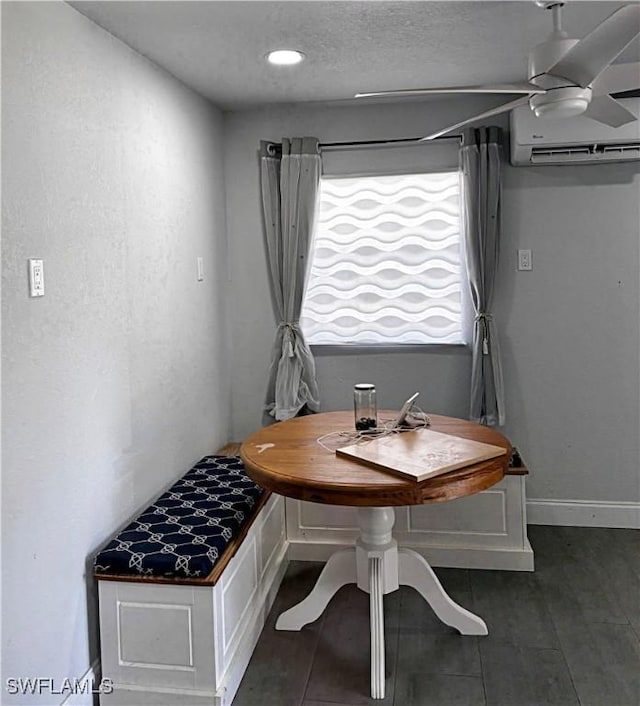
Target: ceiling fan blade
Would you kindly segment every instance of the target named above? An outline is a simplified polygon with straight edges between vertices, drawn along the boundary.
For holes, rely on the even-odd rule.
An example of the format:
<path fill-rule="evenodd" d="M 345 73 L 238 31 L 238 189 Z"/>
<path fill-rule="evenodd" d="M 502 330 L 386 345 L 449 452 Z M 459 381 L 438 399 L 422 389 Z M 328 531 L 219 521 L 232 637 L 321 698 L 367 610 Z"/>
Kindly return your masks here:
<path fill-rule="evenodd" d="M 419 140 L 420 142 L 425 141 L 432 140 L 447 134 L 467 125 L 474 123 L 480 120 L 506 112 L 518 107 L 524 105 L 528 102 L 528 97 L 521 97 L 515 100 L 497 107 L 488 111 L 479 114 L 434 133 L 424 137 Z"/>
<path fill-rule="evenodd" d="M 594 97 L 601 95 L 619 93 L 634 90 L 640 88 L 640 62 L 631 62 L 633 63 L 614 64 L 607 67 L 593 83 L 592 88 Z"/>
<path fill-rule="evenodd" d="M 640 4 L 633 4 L 624 6 L 612 14 L 574 46 L 555 64 L 547 70 L 547 73 L 564 78 L 584 88 L 588 87 L 640 33 Z"/>
<path fill-rule="evenodd" d="M 522 93 L 530 95 L 540 93 L 544 93 L 546 90 L 526 82 L 521 83 L 486 85 L 431 88 L 408 89 L 374 92 L 364 92 L 356 94 L 354 98 L 379 97 L 403 97 L 427 95 L 467 93 L 496 94 L 513 94 Z"/>
<path fill-rule="evenodd" d="M 634 121 L 638 118 L 630 111 L 608 95 L 600 95 L 602 96 L 593 97 L 587 109 L 583 114 L 588 117 L 612 127 L 617 127 Z"/>

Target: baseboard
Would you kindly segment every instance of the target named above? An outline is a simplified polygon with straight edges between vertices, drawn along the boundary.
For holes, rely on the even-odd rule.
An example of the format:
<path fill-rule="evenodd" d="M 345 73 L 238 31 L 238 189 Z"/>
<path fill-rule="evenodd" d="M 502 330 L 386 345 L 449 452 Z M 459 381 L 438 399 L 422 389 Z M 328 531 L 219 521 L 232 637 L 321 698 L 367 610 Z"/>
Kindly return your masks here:
<path fill-rule="evenodd" d="M 74 691 L 71 691 L 61 702 L 60 706 L 94 706 L 98 704 L 98 692 L 100 685 L 100 660 L 96 659 L 82 676 L 73 682 Z"/>
<path fill-rule="evenodd" d="M 523 548 L 472 548 L 426 547 L 410 547 L 420 554 L 434 567 L 510 571 L 534 571 L 534 554 L 529 541 L 525 537 Z"/>
<path fill-rule="evenodd" d="M 640 529 L 640 503 L 634 502 L 610 501 L 612 502 L 573 500 L 539 499 L 527 499 L 527 524 L 594 527 Z"/>
<path fill-rule="evenodd" d="M 143 685 L 124 684 L 115 686 L 114 690 L 108 697 L 108 706 L 149 706 L 153 704 L 171 704 L 171 706 L 222 706 L 222 699 L 212 692 L 191 690 L 187 691 L 181 688 L 159 687 L 154 687 Z"/>

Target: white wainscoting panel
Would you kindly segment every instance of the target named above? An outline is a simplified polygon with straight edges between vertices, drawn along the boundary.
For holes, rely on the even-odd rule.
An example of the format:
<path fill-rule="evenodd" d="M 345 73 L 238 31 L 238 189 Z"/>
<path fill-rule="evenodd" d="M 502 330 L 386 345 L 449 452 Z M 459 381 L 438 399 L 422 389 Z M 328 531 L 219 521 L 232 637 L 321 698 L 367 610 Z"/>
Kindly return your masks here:
<path fill-rule="evenodd" d="M 262 572 L 260 577 L 261 583 L 265 573 L 269 571 L 272 566 L 273 562 L 278 560 L 278 552 L 282 550 L 282 546 L 286 541 L 285 506 L 283 497 L 274 495 L 269 503 L 263 511 L 261 517 L 262 525 L 262 529 L 258 536 L 260 540 L 259 546 L 260 552 L 260 564 Z"/>
<path fill-rule="evenodd" d="M 99 581 L 100 627 L 102 650 L 102 674 L 117 683 L 138 684 L 153 684 L 161 688 L 184 688 L 205 691 L 214 689 L 215 683 L 212 659 L 206 659 L 204 655 L 213 655 L 213 608 L 210 598 L 210 590 L 206 587 L 178 586 L 163 584 Z"/>
<path fill-rule="evenodd" d="M 239 552 L 229 564 L 219 582 L 222 584 L 221 588 L 222 610 L 219 617 L 222 624 L 222 648 L 225 654 L 229 653 L 230 646 L 238 631 L 242 627 L 244 618 L 251 607 L 254 595 L 258 589 L 258 576 L 261 572 L 257 564 L 256 537 L 246 538 Z"/>
<path fill-rule="evenodd" d="M 450 534 L 459 535 L 470 533 L 475 534 L 480 533 L 495 536 L 506 536 L 507 532 L 506 515 L 506 488 L 501 488 L 497 490 L 489 490 L 476 495 L 460 498 L 449 502 L 418 506 L 412 506 L 408 508 L 408 533 L 427 532 L 434 535 L 441 534 L 446 535 Z"/>
<path fill-rule="evenodd" d="M 357 510 L 353 507 L 320 504 L 294 500 L 286 498 L 287 536 L 289 540 L 316 540 L 321 541 L 327 531 L 331 531 L 333 535 L 342 537 L 344 541 L 353 543 L 358 536 L 357 523 Z"/>
<path fill-rule="evenodd" d="M 478 494 L 447 502 L 396 508 L 396 520 L 393 533 L 399 544 L 414 549 L 423 555 L 435 566 L 522 570 L 533 571 L 533 553 L 526 534 L 525 475 L 509 475 L 493 487 Z M 287 535 L 290 543 L 289 558 L 300 560 L 325 560 L 338 548 L 352 544 L 358 534 L 355 509 L 286 499 Z"/>
<path fill-rule="evenodd" d="M 192 605 L 153 604 L 119 601 L 118 606 L 119 666 L 168 669 L 194 671 L 193 654 L 194 650 L 192 625 L 193 621 Z M 150 623 L 154 625 L 158 634 L 172 634 L 175 638 L 171 641 L 161 640 L 148 640 L 147 627 Z"/>

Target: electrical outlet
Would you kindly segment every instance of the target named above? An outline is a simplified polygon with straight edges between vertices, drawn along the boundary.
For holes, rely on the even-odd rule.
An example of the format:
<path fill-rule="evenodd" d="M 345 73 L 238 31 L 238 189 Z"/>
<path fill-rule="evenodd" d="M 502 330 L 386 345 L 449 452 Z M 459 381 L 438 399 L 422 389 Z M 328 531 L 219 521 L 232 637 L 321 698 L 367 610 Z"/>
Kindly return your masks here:
<path fill-rule="evenodd" d="M 532 257 L 531 250 L 527 249 L 518 249 L 518 270 L 523 271 L 532 271 Z"/>
<path fill-rule="evenodd" d="M 29 292 L 31 297 L 37 297 L 44 296 L 44 268 L 42 259 L 29 259 L 28 263 L 29 275 Z"/>

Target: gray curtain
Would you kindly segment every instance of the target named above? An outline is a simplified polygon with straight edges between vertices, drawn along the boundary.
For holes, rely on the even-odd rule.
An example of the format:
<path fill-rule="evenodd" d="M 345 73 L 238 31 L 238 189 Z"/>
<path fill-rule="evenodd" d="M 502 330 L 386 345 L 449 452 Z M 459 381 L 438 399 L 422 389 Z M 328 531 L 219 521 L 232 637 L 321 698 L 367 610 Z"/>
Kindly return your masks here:
<path fill-rule="evenodd" d="M 317 207 L 321 168 L 318 140 L 310 137 L 282 139 L 281 151 L 274 149 L 273 143 L 262 142 L 260 155 L 262 199 L 265 235 L 271 283 L 278 321 L 267 390 L 266 411 L 277 420 L 289 419 L 301 412 L 318 412 L 319 398 L 313 357 L 301 331 L 299 321 L 308 267 L 308 257 Z"/>
<path fill-rule="evenodd" d="M 460 155 L 460 160 L 463 177 L 465 253 L 472 302 L 475 312 L 473 335 L 470 419 L 488 425 L 505 425 L 505 412 L 502 367 L 496 326 L 491 310 L 498 262 L 501 222 L 500 129 L 495 127 L 464 130 Z"/>

